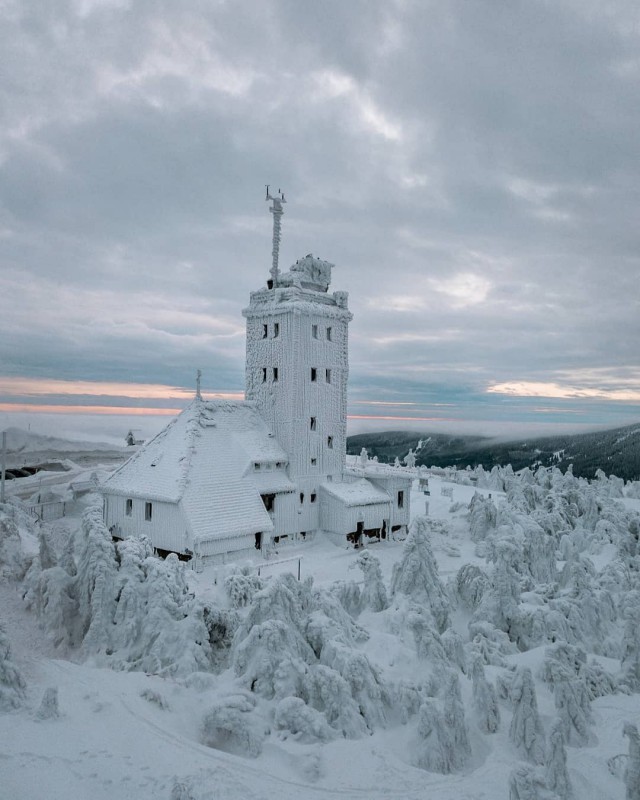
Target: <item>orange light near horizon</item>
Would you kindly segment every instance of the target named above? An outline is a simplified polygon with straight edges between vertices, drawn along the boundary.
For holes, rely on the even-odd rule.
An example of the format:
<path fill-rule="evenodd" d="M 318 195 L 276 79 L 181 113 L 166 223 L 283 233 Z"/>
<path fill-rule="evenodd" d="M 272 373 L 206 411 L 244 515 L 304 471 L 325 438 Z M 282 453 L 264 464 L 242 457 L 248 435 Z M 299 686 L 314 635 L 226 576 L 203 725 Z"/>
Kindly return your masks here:
<path fill-rule="evenodd" d="M 175 416 L 181 413 L 184 409 L 178 408 L 134 407 L 112 406 L 68 405 L 33 404 L 11 403 L 0 403 L 0 412 L 15 413 L 43 413 L 76 414 L 115 415 L 154 416 Z"/>
<path fill-rule="evenodd" d="M 188 400 L 194 397 L 196 388 L 189 388 L 155 384 L 96 381 L 74 381 L 54 379 L 38 378 L 0 377 L 0 394 L 8 396 L 87 395 L 92 396 L 127 397 L 134 399 L 163 399 Z M 244 393 L 224 390 L 203 392 L 204 398 L 243 399 Z"/>

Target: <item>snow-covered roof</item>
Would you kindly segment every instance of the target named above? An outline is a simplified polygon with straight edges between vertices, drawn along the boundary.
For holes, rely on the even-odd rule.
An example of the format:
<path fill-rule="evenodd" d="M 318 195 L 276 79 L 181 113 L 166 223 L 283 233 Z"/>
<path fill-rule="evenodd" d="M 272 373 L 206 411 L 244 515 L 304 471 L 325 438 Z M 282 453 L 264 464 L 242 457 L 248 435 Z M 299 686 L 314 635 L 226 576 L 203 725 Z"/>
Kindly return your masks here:
<path fill-rule="evenodd" d="M 388 503 L 390 499 L 389 495 L 384 491 L 363 478 L 354 482 L 346 483 L 328 482 L 321 485 L 321 490 L 338 499 L 347 506 L 371 505 L 381 503 Z"/>
<path fill-rule="evenodd" d="M 145 445 L 107 479 L 102 486 L 103 492 L 171 503 L 181 503 L 196 541 L 257 531 L 271 531 L 273 524 L 260 497 L 261 488 L 256 484 L 252 470 L 254 462 L 287 461 L 287 457 L 252 402 L 210 401 L 196 399 L 160 433 Z M 290 490 L 287 475 L 281 472 L 283 490 Z"/>
<path fill-rule="evenodd" d="M 263 471 L 254 473 L 248 476 L 252 483 L 260 494 L 267 494 L 279 492 L 290 492 L 295 491 L 295 486 L 289 479 L 285 472 L 281 470 Z"/>

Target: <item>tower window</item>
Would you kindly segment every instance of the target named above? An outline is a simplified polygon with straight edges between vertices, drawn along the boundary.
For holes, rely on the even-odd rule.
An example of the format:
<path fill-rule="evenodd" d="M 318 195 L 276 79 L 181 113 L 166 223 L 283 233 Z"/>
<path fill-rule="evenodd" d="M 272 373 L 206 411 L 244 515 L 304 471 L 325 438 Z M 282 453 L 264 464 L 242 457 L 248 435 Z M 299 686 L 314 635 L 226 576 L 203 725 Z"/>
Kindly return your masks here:
<path fill-rule="evenodd" d="M 254 470 L 256 470 L 256 471 L 261 469 L 261 465 L 259 462 L 255 462 L 254 465 Z"/>
<path fill-rule="evenodd" d="M 278 369 L 279 368 L 275 367 L 273 369 L 273 380 L 274 382 L 278 382 Z"/>
<path fill-rule="evenodd" d="M 303 504 L 304 502 L 304 494 L 302 491 L 299 496 L 300 498 L 300 503 Z"/>
<path fill-rule="evenodd" d="M 327 327 L 326 332 L 326 336 L 327 340 L 331 341 L 332 339 L 332 327 Z"/>
<path fill-rule="evenodd" d="M 317 458 L 313 457 L 312 459 L 311 457 L 311 466 L 316 466 L 317 464 Z"/>
<path fill-rule="evenodd" d="M 262 339 L 267 338 L 268 334 L 268 326 L 267 324 L 263 324 L 263 330 Z"/>
<path fill-rule="evenodd" d="M 333 436 L 328 436 L 327 439 L 327 446 L 329 449 L 333 449 Z"/>
<path fill-rule="evenodd" d="M 151 521 L 152 519 L 152 503 L 150 502 L 145 502 L 145 520 L 147 521 Z"/>
<path fill-rule="evenodd" d="M 311 417 L 310 420 L 310 430 L 314 432 L 317 428 L 317 418 L 315 417 Z"/>
<path fill-rule="evenodd" d="M 275 324 L 274 322 L 274 330 L 273 334 L 274 338 L 277 338 L 279 336 L 280 328 L 280 324 L 276 322 Z"/>
<path fill-rule="evenodd" d="M 398 508 L 403 508 L 404 506 L 404 491 L 398 491 L 397 496 L 397 504 Z"/>
<path fill-rule="evenodd" d="M 327 383 L 331 383 L 331 369 L 326 369 L 326 381 Z"/>
<path fill-rule="evenodd" d="M 310 501 L 311 503 L 315 503 L 316 502 L 316 498 L 317 496 L 315 492 L 312 492 L 310 495 Z"/>
<path fill-rule="evenodd" d="M 132 509 L 133 503 L 132 499 L 126 499 L 125 512 L 127 516 L 131 516 L 132 514 Z"/>
<path fill-rule="evenodd" d="M 317 380 L 317 368 L 313 367 L 311 369 L 311 380 L 312 382 L 316 382 Z"/>
<path fill-rule="evenodd" d="M 267 369 L 266 367 L 262 369 L 262 381 L 264 384 L 267 380 Z"/>
<path fill-rule="evenodd" d="M 312 336 L 314 339 L 318 339 L 318 325 L 316 324 L 312 324 L 311 328 L 312 332 Z"/>

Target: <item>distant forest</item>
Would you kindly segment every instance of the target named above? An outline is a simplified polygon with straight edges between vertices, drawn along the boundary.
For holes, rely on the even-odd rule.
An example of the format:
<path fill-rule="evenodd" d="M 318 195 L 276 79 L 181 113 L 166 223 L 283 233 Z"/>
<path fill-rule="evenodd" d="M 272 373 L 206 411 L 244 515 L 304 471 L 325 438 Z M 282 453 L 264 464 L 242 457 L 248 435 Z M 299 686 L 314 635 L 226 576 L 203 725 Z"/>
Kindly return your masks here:
<path fill-rule="evenodd" d="M 488 437 L 394 431 L 358 434 L 347 438 L 347 454 L 359 454 L 364 446 L 370 457 L 377 456 L 380 462 L 392 464 L 397 456 L 401 461 L 411 449 L 415 452 L 417 465 L 445 467 L 454 466 L 460 469 L 482 465 L 486 471 L 497 465 L 511 464 L 514 470 L 539 466 L 558 466 L 563 472 L 572 464 L 574 474 L 579 477 L 593 478 L 598 469 L 626 480 L 640 480 L 640 423 L 622 428 L 590 433 L 525 439 L 507 442 Z"/>

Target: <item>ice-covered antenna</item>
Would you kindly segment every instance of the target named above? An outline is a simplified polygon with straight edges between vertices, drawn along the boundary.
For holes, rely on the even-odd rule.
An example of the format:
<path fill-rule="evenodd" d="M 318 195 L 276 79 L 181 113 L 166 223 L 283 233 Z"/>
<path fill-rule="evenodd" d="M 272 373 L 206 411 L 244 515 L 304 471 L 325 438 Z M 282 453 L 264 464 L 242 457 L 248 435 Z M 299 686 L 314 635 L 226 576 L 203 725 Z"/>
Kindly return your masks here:
<path fill-rule="evenodd" d="M 272 200 L 272 205 L 269 210 L 273 215 L 273 233 L 272 256 L 272 267 L 270 271 L 272 278 L 272 284 L 274 288 L 277 286 L 279 274 L 278 262 L 279 258 L 279 250 L 281 235 L 281 218 L 284 212 L 282 206 L 282 204 L 287 202 L 283 192 L 279 189 L 278 191 L 279 197 L 275 197 L 270 194 L 269 185 L 266 185 L 266 201 Z"/>
<path fill-rule="evenodd" d="M 201 392 L 201 379 L 202 373 L 200 369 L 197 370 L 196 379 L 196 398 L 198 399 L 202 399 Z"/>

